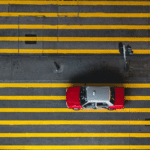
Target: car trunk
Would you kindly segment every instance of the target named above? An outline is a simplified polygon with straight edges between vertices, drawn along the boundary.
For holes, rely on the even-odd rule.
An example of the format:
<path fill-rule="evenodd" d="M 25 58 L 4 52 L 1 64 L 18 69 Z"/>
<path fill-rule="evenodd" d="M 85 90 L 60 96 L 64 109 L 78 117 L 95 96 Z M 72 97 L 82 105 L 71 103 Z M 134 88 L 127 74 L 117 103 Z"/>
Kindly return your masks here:
<path fill-rule="evenodd" d="M 82 108 L 81 104 L 80 103 L 80 97 L 79 99 L 80 95 L 80 91 L 81 87 L 70 87 L 67 89 L 66 96 L 66 101 L 69 108 Z"/>

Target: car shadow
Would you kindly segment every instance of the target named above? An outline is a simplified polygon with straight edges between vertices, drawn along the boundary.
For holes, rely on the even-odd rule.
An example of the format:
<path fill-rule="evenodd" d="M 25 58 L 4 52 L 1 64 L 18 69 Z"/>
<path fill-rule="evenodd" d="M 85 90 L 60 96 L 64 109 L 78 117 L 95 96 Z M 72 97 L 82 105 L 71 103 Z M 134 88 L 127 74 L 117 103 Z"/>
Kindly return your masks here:
<path fill-rule="evenodd" d="M 98 69 L 89 70 L 88 72 L 83 72 L 79 74 L 79 75 L 72 78 L 71 78 L 70 82 L 72 83 L 76 82 L 81 83 L 124 83 L 126 80 L 124 76 L 120 71 L 119 69 L 107 66 L 108 67 L 102 67 Z"/>

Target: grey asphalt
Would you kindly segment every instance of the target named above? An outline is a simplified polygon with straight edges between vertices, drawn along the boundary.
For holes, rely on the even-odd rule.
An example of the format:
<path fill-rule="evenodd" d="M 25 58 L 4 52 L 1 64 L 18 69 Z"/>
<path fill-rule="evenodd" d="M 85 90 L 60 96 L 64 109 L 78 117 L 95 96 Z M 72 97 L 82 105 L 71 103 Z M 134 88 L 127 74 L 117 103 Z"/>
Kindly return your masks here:
<path fill-rule="evenodd" d="M 124 71 L 123 59 L 122 56 L 112 55 L 114 56 L 106 55 L 84 55 L 79 56 L 73 55 L 57 55 L 49 56 L 1 56 L 0 62 L 1 70 L 1 82 L 11 82 L 24 83 L 28 82 L 33 83 L 41 82 L 48 83 L 64 83 L 77 82 L 88 83 L 86 82 L 95 83 L 100 82 L 107 83 L 121 83 L 125 82 L 136 83 L 149 82 L 149 76 L 145 77 L 145 75 L 140 74 L 140 77 L 134 74 L 134 77 L 130 76 L 130 67 L 131 67 L 138 72 L 143 71 L 149 71 L 149 68 L 144 68 L 145 64 L 149 65 L 149 56 L 133 56 L 128 57 L 129 67 L 129 71 Z M 124 125 L 118 126 L 113 125 L 99 126 L 68 126 L 57 125 L 53 126 L 0 126 L 1 133 L 24 133 L 28 132 L 35 133 L 60 133 L 65 132 L 78 133 L 82 132 L 87 133 L 145 133 L 149 132 L 149 126 L 128 126 Z M 132 145 L 149 145 L 149 138 L 78 138 L 0 138 L 0 144 L 5 145 L 66 145 Z M 0 120 L 144 120 L 149 118 L 149 113 L 40 113 L 0 113 Z M 2 108 L 66 108 L 65 101 L 39 101 L 35 100 L 29 101 L 6 101 L 0 100 L 1 109 Z M 20 88 L 2 88 L 0 91 L 0 95 L 65 95 L 65 88 Z M 148 101 L 126 101 L 125 106 L 128 108 L 149 108 L 150 102 Z M 125 90 L 125 95 L 139 95 L 148 96 L 150 89 L 134 89 L 130 88 Z M 56 73 L 55 71 L 54 60 L 61 66 L 63 66 L 63 71 L 60 73 Z M 137 66 L 132 63 L 135 59 L 140 61 L 140 65 Z"/>
<path fill-rule="evenodd" d="M 129 70 L 125 72 L 124 67 L 123 56 L 119 55 L 55 55 L 51 54 L 27 55 L 23 55 L 19 54 L 15 55 L 9 54 L 2 54 L 0 57 L 0 83 L 81 83 L 150 83 L 150 56 L 146 55 L 138 55 L 128 56 L 127 59 Z M 118 125 L 64 125 L 45 125 L 41 126 L 37 125 L 21 126 L 10 125 L 6 126 L 0 125 L 0 133 L 83 133 L 150 133 L 150 126 Z M 83 18 L 75 17 L 71 18 L 67 17 L 50 18 L 42 17 L 0 17 L 0 24 L 27 24 L 72 25 L 150 25 L 150 18 Z M 95 138 L 89 137 L 91 138 L 0 138 L 0 145 L 150 145 L 150 138 Z M 149 113 L 65 113 L 38 113 L 0 113 L 0 120 L 142 120 L 149 119 L 150 117 Z M 149 30 L 42 30 L 34 30 L 10 29 L 12 30 L 0 30 L 0 36 L 25 36 L 25 34 L 35 34 L 39 36 L 55 37 L 59 36 L 66 37 L 122 37 L 149 37 Z M 82 12 L 96 12 L 119 13 L 146 13 L 150 12 L 149 6 L 53 6 L 55 5 L 45 6 L 4 5 L 0 7 L 0 12 Z M 25 42 L 1 41 L 0 44 L 0 49 L 118 49 L 118 42 L 44 42 L 38 41 L 37 44 L 25 44 Z M 11 101 L 7 100 L 0 100 L 0 108 L 66 108 L 65 101 L 49 101 L 45 100 L 41 101 L 34 100 L 28 101 L 21 101 L 15 100 Z M 65 88 L 0 88 L 0 95 L 54 95 L 58 96 L 65 95 Z M 130 88 L 125 90 L 125 95 L 142 96 L 150 96 L 150 89 L 146 88 L 142 89 L 143 88 L 134 89 Z M 150 108 L 150 101 L 125 101 L 125 108 Z M 134 49 L 150 49 L 150 42 L 122 42 L 126 45 L 130 45 Z M 60 66 L 63 72 L 56 73 L 54 62 L 57 62 Z"/>
<path fill-rule="evenodd" d="M 144 56 L 139 55 L 129 56 L 127 58 L 127 63 L 129 67 L 128 71 L 124 71 L 124 63 L 123 56 L 119 55 L 62 55 L 43 55 L 45 56 L 36 55 L 28 56 L 30 55 L 14 56 L 5 56 L 1 55 L 0 64 L 0 68 L 1 70 L 0 74 L 1 80 L 9 81 L 6 80 L 22 82 L 25 81 L 29 82 L 33 81 L 38 82 L 42 81 L 43 82 L 77 82 L 88 83 L 92 82 L 97 83 L 111 83 L 134 82 L 148 82 L 150 78 L 150 74 L 149 64 L 150 66 L 149 56 L 143 55 Z M 53 62 L 56 62 L 61 68 L 62 72 L 56 74 L 56 68 Z M 136 64 L 139 59 L 139 65 Z"/>

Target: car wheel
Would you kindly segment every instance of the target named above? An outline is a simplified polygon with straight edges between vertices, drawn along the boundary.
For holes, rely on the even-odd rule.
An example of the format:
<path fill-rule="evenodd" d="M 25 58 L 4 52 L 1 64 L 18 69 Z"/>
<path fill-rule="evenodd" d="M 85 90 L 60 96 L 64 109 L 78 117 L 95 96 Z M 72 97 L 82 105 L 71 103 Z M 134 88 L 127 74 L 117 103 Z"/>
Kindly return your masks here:
<path fill-rule="evenodd" d="M 107 110 L 113 110 L 115 109 L 110 109 L 110 108 Z"/>
<path fill-rule="evenodd" d="M 73 108 L 73 110 L 79 110 L 79 108 Z"/>

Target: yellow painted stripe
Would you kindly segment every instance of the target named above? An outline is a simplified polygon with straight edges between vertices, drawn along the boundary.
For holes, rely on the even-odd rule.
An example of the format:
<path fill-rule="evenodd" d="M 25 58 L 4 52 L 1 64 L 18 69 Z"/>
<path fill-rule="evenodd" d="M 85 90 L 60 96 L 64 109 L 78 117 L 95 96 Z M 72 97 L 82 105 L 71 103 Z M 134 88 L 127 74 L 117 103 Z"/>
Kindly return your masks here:
<path fill-rule="evenodd" d="M 82 86 L 86 83 L 0 83 L 0 88 L 66 88 L 76 86 Z M 114 86 L 118 87 L 131 88 L 150 88 L 150 83 L 88 83 L 85 85 L 92 86 Z"/>
<path fill-rule="evenodd" d="M 58 38 L 56 37 L 0 37 L 0 41 L 58 41 Z"/>
<path fill-rule="evenodd" d="M 0 100 L 66 100 L 66 96 L 36 96 L 34 95 L 35 96 L 31 96 L 19 95 L 20 96 L 17 95 L 13 96 L 15 95 L 10 96 L 4 95 L 2 96 L 0 96 Z M 125 96 L 125 100 L 150 100 L 150 96 Z"/>
<path fill-rule="evenodd" d="M 109 49 L 111 50 L 105 49 L 18 49 L 20 50 L 16 49 L 0 49 L 0 53 L 13 53 L 28 54 L 39 54 L 37 53 L 41 54 L 43 53 L 47 54 L 51 54 L 51 53 L 55 54 L 59 53 L 57 54 L 120 54 L 119 50 L 117 49 Z M 150 54 L 150 50 L 148 48 L 147 50 L 143 49 L 132 49 L 134 54 Z"/>
<path fill-rule="evenodd" d="M 19 41 L 58 41 L 58 38 L 56 37 L 18 37 L 19 39 Z M 14 38 L 16 38 L 15 36 Z M 12 38 L 13 38 L 13 37 L 12 36 Z"/>
<path fill-rule="evenodd" d="M 58 29 L 58 25 L 19 25 L 19 29 Z"/>
<path fill-rule="evenodd" d="M 143 6 L 141 5 L 145 6 L 149 6 L 150 4 L 148 1 L 78 1 L 79 5 L 138 5 Z"/>
<path fill-rule="evenodd" d="M 9 53 L 7 54 L 12 53 L 19 53 L 19 50 L 17 49 L 0 49 L 0 53 Z"/>
<path fill-rule="evenodd" d="M 125 100 L 150 100 L 150 96 L 125 96 Z"/>
<path fill-rule="evenodd" d="M 65 88 L 75 86 L 82 86 L 85 84 L 83 83 L 0 83 L 0 88 Z"/>
<path fill-rule="evenodd" d="M 11 25 L 5 24 L 1 24 L 0 27 L 0 29 L 18 29 L 18 25 L 14 24 L 9 24 Z"/>
<path fill-rule="evenodd" d="M 129 6 L 127 5 L 139 6 L 137 5 L 142 6 L 149 6 L 150 4 L 148 1 L 59 1 L 61 0 L 55 1 L 56 0 L 52 1 L 48 1 L 42 0 L 44 1 L 39 0 L 41 1 L 33 0 L 35 1 L 29 0 L 25 0 L 27 1 L 23 0 L 19 1 L 20 0 L 7 0 L 3 1 L 0 1 L 1 6 L 2 4 L 5 5 L 3 4 L 8 5 L 8 4 L 25 5 L 51 5 L 49 4 L 54 5 L 58 5 L 56 4 L 61 5 L 125 5 Z"/>
<path fill-rule="evenodd" d="M 66 100 L 66 96 L 26 96 L 22 95 L 24 96 L 0 96 L 0 100 Z"/>
<path fill-rule="evenodd" d="M 6 1 L 1 0 L 0 3 L 2 5 L 7 5 L 11 4 L 18 5 L 49 5 L 49 4 L 53 5 L 57 5 L 58 3 L 58 2 L 54 0 L 50 1 L 41 0 L 43 1 L 39 0 L 41 1 L 33 0 L 4 0 Z"/>
<path fill-rule="evenodd" d="M 93 150 L 97 149 L 101 150 L 116 149 L 125 149 L 123 150 L 129 149 L 133 149 L 131 150 L 135 149 L 137 150 L 148 149 L 146 150 L 150 149 L 150 145 L 2 145 L 1 144 L 0 149 L 6 150 L 4 149 L 9 150 L 17 150 L 15 149 L 24 150 L 82 150 L 80 149 L 89 150 Z"/>
<path fill-rule="evenodd" d="M 146 37 L 58 37 L 58 41 L 112 41 L 110 42 L 117 41 L 125 41 L 136 42 L 141 41 L 146 42 L 150 41 L 150 38 Z"/>
<path fill-rule="evenodd" d="M 58 54 L 56 53 L 61 54 L 121 54 L 118 52 L 120 51 L 116 49 L 112 50 L 101 50 L 103 49 L 98 50 L 94 49 L 87 50 L 81 49 L 75 49 L 77 50 L 73 49 L 19 49 L 19 52 L 20 54 L 23 53 L 21 54 L 26 53 L 33 53 L 31 54 L 39 53 L 43 53 L 47 54 L 46 53 L 48 54 L 53 53 Z M 0 52 L 1 54 L 1 50 Z"/>
<path fill-rule="evenodd" d="M 135 121 L 131 120 L 0 120 L 0 125 L 150 125 L 150 121 L 145 121 L 133 120 Z"/>
<path fill-rule="evenodd" d="M 44 13 L 30 12 L 29 13 L 23 12 L 0 12 L 0 17 L 14 17 L 25 16 L 29 16 L 44 17 L 44 16 L 47 17 L 58 17 L 58 13 Z M 75 16 L 73 15 L 77 16 L 76 12 L 74 15 L 74 13 L 70 13 L 67 15 Z"/>
<path fill-rule="evenodd" d="M 29 16 L 44 17 L 44 16 L 47 17 L 107 17 L 122 18 L 149 18 L 150 14 L 150 13 L 77 13 L 79 12 L 73 13 L 45 13 L 29 12 L 1 12 L 0 15 L 0 17 L 14 17 L 25 16 Z"/>
<path fill-rule="evenodd" d="M 144 17 L 148 18 L 150 15 L 150 13 L 79 13 L 79 17 L 107 17 L 122 18 L 146 18 Z M 66 13 L 63 14 L 62 12 L 60 15 L 62 17 L 66 15 Z"/>
<path fill-rule="evenodd" d="M 15 112 L 28 112 L 26 113 L 30 112 L 39 113 L 39 112 L 43 113 L 48 112 L 53 112 L 57 113 L 64 112 L 70 113 L 68 112 L 75 113 L 90 113 L 95 112 L 104 113 L 102 112 L 109 113 L 122 113 L 120 112 L 125 113 L 148 113 L 150 112 L 150 108 L 127 108 L 115 110 L 111 111 L 106 109 L 86 110 L 80 110 L 76 111 L 72 109 L 64 108 L 0 108 L 0 112 L 8 112 L 6 113 Z"/>
<path fill-rule="evenodd" d="M 136 54 L 150 54 L 150 50 L 149 49 L 145 50 L 147 49 L 133 49 L 133 53 Z"/>
<path fill-rule="evenodd" d="M 94 41 L 92 42 L 97 41 L 110 41 L 108 42 L 112 41 L 110 42 L 117 41 L 123 41 L 138 42 L 142 41 L 145 42 L 149 42 L 150 40 L 150 38 L 148 37 L 0 37 L 0 41 Z"/>
<path fill-rule="evenodd" d="M 138 29 L 150 29 L 150 26 L 148 25 L 58 25 L 58 29 L 135 29 L 133 30 Z M 46 28 L 45 26 L 44 28 Z"/>
<path fill-rule="evenodd" d="M 64 137 L 62 138 L 67 137 L 123 137 L 138 138 L 149 138 L 150 136 L 150 134 L 148 133 L 0 133 L 0 138 L 7 138 L 5 137 L 13 138 L 20 137 L 18 138 L 22 137 L 24 138 L 39 137 Z"/>
<path fill-rule="evenodd" d="M 30 26 L 29 24 L 19 25 L 20 26 L 13 24 L 2 24 L 4 25 L 0 25 L 0 29 L 128 29 L 137 30 L 141 29 L 143 30 L 147 29 L 146 30 L 150 29 L 150 25 L 37 25 L 37 24 L 35 25 L 31 24 Z"/>
<path fill-rule="evenodd" d="M 104 49 L 57 49 L 57 53 L 56 51 L 48 50 L 43 50 L 43 53 L 49 53 L 53 52 L 51 53 L 67 54 L 120 54 L 119 50 L 117 49 L 110 49 L 112 50 Z M 150 50 L 148 48 L 147 50 L 143 49 L 132 49 L 134 54 L 150 54 Z M 33 51 L 32 51 L 33 53 L 35 52 Z"/>
<path fill-rule="evenodd" d="M 58 52 L 58 50 L 56 49 L 19 49 L 19 53 L 21 54 L 25 54 L 32 53 L 30 54 L 41 53 L 47 53 L 52 54 L 50 53 L 57 54 Z"/>

